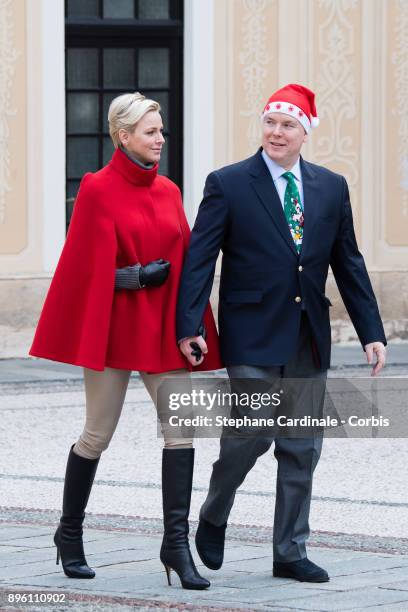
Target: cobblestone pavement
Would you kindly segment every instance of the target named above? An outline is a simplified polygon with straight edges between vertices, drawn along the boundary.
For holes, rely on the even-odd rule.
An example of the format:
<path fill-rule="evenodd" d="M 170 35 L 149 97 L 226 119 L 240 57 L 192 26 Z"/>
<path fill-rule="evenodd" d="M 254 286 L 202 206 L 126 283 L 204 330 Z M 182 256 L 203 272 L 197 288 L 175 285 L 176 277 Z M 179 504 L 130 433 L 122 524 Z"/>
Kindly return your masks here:
<path fill-rule="evenodd" d="M 310 558 L 328 569 L 332 580 L 327 584 L 313 585 L 272 578 L 271 541 L 276 467 L 272 452 L 260 458 L 238 493 L 229 526 L 225 562 L 221 571 L 213 572 L 199 564 L 199 569 L 212 583 L 211 589 L 202 593 L 182 590 L 176 576 L 171 587 L 167 586 L 164 570 L 158 559 L 162 531 L 160 489 L 161 440 L 157 439 L 156 425 L 149 399 L 138 377 L 132 377 L 123 414 L 111 445 L 102 458 L 88 508 L 85 536 L 88 560 L 98 573 L 94 581 L 69 580 L 56 565 L 52 534 L 58 520 L 66 455 L 83 426 L 83 388 L 80 369 L 49 362 L 29 360 L 2 360 L 0 366 L 0 497 L 0 610 L 99 610 L 214 610 L 408 610 L 408 501 L 406 497 L 406 467 L 408 460 L 408 446 L 405 439 L 327 439 L 316 471 L 311 520 Z M 195 529 L 199 509 L 206 492 L 212 463 L 217 456 L 218 440 L 197 440 L 196 464 L 191 514 L 192 534 Z M 342 353 L 337 352 L 332 376 L 358 377 L 367 374 L 367 366 L 363 367 L 361 349 L 347 347 Z M 385 376 L 407 376 L 408 351 L 405 344 L 396 349 Z M 48 604 L 40 603 L 41 594 L 65 595 L 65 601 Z M 13 593 L 24 593 L 33 601 L 18 604 Z M 192 540 L 193 554 L 198 561 Z"/>

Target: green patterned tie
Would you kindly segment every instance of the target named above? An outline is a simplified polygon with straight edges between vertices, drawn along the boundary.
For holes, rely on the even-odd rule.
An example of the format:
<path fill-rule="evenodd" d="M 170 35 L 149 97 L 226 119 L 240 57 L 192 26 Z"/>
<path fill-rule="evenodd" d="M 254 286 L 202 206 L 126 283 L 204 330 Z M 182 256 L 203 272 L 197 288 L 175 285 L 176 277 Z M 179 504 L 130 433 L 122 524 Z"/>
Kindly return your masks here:
<path fill-rule="evenodd" d="M 287 185 L 284 197 L 284 211 L 297 252 L 300 253 L 302 243 L 303 235 L 304 218 L 302 206 L 299 193 L 294 175 L 290 172 L 286 172 L 280 176 L 287 180 Z"/>

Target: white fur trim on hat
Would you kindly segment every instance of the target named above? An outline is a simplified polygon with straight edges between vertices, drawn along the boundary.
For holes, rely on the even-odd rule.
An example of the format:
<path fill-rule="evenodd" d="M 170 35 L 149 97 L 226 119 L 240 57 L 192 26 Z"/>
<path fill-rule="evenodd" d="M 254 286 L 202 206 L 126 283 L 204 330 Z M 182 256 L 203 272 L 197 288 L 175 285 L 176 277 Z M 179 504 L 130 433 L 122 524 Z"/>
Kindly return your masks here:
<path fill-rule="evenodd" d="M 264 110 L 263 115 L 264 117 L 269 114 L 274 112 L 278 112 L 282 113 L 287 114 L 297 119 L 305 129 L 306 133 L 308 133 L 310 129 L 316 127 L 319 123 L 319 119 L 313 116 L 311 122 L 308 117 L 302 109 L 295 105 L 287 102 L 274 101 L 267 104 Z"/>

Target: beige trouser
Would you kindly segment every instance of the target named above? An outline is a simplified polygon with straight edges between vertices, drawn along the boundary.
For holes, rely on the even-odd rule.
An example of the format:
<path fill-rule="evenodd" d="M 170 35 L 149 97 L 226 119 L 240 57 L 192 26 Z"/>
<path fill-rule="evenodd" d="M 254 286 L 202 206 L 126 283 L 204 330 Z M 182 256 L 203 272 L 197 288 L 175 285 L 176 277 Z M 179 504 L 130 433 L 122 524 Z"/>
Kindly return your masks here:
<path fill-rule="evenodd" d="M 113 435 L 120 417 L 128 385 L 131 371 L 107 368 L 102 372 L 84 368 L 84 374 L 86 401 L 86 420 L 84 429 L 74 448 L 75 453 L 85 458 L 92 459 L 97 459 L 108 446 Z M 160 384 L 167 375 L 188 377 L 188 370 L 178 370 L 161 374 L 148 374 L 144 371 L 139 373 L 152 400 L 157 410 L 157 392 Z M 165 448 L 192 448 L 193 438 L 174 438 L 169 431 L 162 428 Z"/>

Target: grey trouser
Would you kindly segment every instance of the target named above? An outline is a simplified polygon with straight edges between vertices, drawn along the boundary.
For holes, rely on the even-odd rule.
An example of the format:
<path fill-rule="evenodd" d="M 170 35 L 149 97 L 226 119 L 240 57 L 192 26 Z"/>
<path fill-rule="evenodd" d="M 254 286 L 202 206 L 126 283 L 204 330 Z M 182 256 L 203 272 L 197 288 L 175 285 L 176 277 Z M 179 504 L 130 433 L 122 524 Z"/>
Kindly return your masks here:
<path fill-rule="evenodd" d="M 226 435 L 225 430 L 220 441 L 220 450 L 219 459 L 214 463 L 208 495 L 201 509 L 200 517 L 215 525 L 219 526 L 226 523 L 234 502 L 236 491 L 256 462 L 257 458 L 265 453 L 275 441 L 274 453 L 278 463 L 273 540 L 274 560 L 286 562 L 294 561 L 306 557 L 306 541 L 309 535 L 309 516 L 313 473 L 321 454 L 322 442 L 322 435 L 308 438 L 291 438 L 256 436 L 241 437 Z M 257 379 L 262 383 L 284 379 L 316 378 L 322 380 L 319 386 L 323 391 L 318 398 L 310 396 L 310 388 L 303 391 L 296 386 L 299 396 L 297 400 L 302 403 L 310 401 L 322 403 L 324 398 L 324 382 L 327 376 L 327 371 L 321 370 L 312 349 L 312 336 L 306 313 L 303 313 L 301 323 L 297 351 L 285 366 L 259 367 L 245 365 L 228 367 L 228 374 L 231 380 L 231 389 L 239 393 L 239 386 L 246 382 L 232 379 Z M 240 408 L 241 417 L 244 411 Z"/>
<path fill-rule="evenodd" d="M 84 429 L 74 448 L 75 453 L 85 458 L 92 459 L 97 459 L 108 446 L 113 435 L 120 417 L 130 377 L 131 371 L 107 368 L 103 372 L 84 368 L 86 403 L 86 420 Z M 158 411 L 157 392 L 161 383 L 166 376 L 179 376 L 188 377 L 188 370 L 178 370 L 161 374 L 148 374 L 144 371 L 139 373 L 150 396 Z M 171 431 L 162 428 L 166 448 L 192 448 L 192 438 L 173 438 Z"/>

